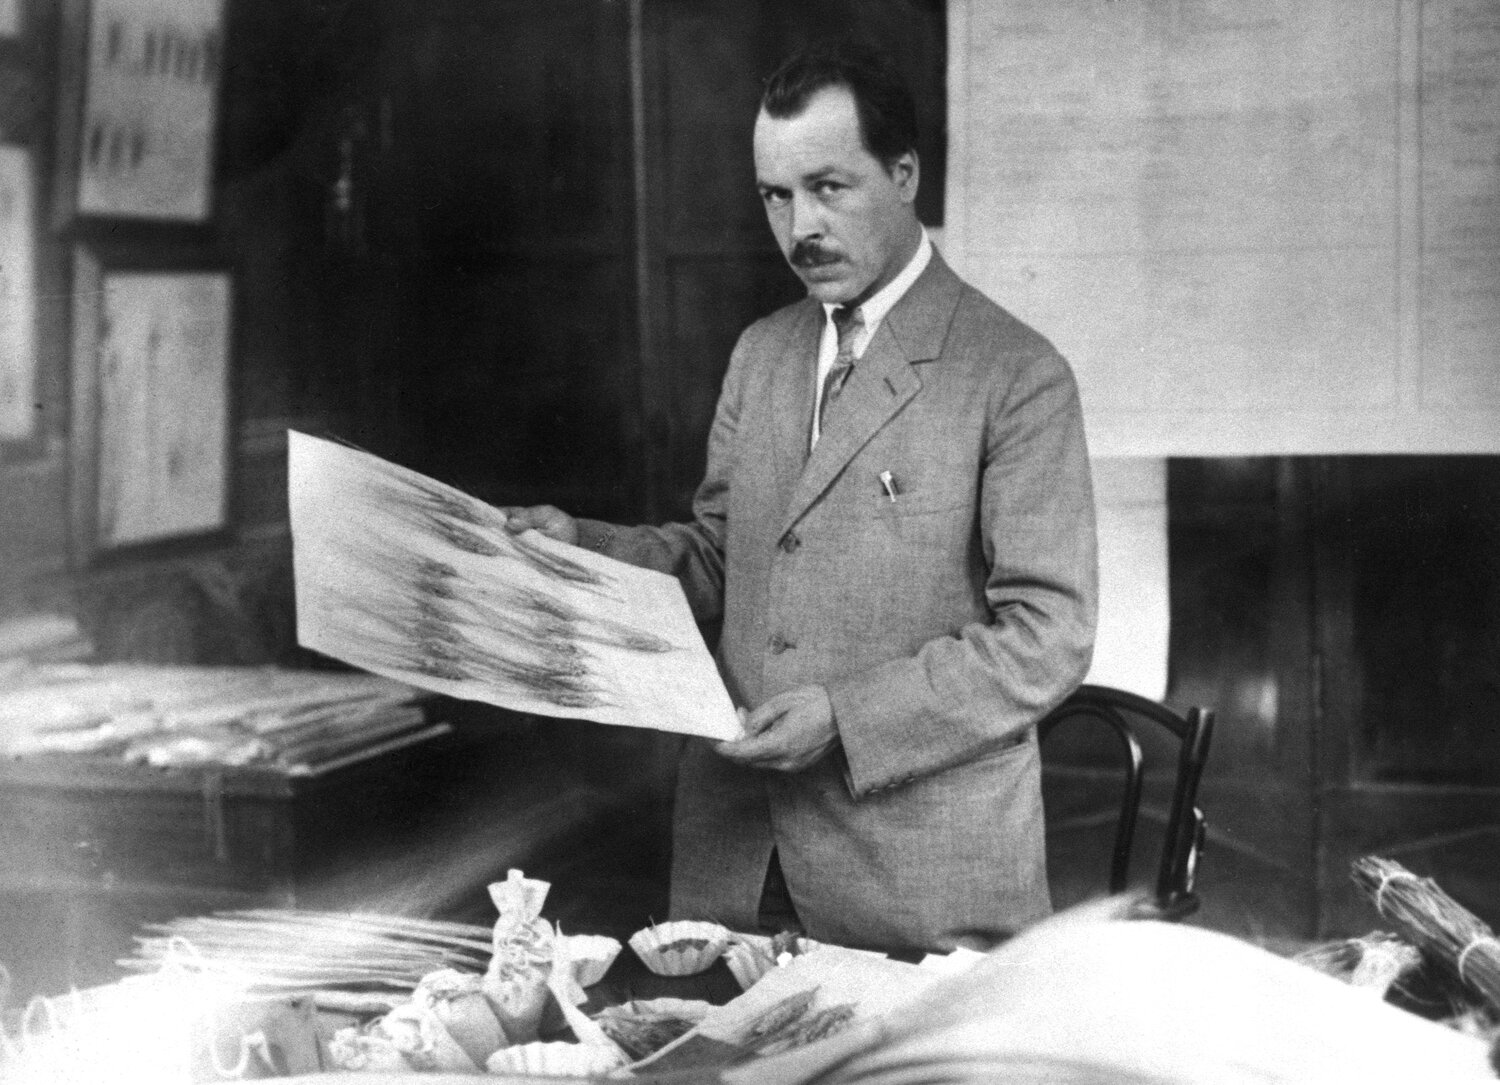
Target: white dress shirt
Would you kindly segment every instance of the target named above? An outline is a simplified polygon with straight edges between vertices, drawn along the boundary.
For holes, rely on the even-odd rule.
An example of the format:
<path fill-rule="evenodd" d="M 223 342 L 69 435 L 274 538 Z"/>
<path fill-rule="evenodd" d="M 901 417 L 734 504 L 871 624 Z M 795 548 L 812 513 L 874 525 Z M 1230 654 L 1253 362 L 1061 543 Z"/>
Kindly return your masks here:
<path fill-rule="evenodd" d="M 918 247 L 913 257 L 893 280 L 858 307 L 863 323 L 853 342 L 853 352 L 856 360 L 862 356 L 884 317 L 917 279 L 930 261 L 933 249 L 927 231 L 923 226 Z M 831 316 L 836 305 L 824 303 L 825 319 L 819 346 L 816 373 L 814 379 L 814 405 L 810 446 L 815 446 L 820 436 L 819 417 L 824 384 L 828 373 L 832 369 L 838 348 L 837 335 Z"/>

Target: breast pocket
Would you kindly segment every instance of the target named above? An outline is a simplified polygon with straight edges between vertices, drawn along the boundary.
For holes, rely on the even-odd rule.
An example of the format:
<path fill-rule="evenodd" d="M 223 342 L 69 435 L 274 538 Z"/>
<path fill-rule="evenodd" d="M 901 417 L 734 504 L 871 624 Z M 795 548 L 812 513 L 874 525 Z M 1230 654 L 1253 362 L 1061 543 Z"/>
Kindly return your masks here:
<path fill-rule="evenodd" d="M 941 472 L 925 467 L 889 468 L 861 467 L 855 477 L 845 480 L 842 505 L 846 512 L 861 519 L 894 520 L 944 513 L 958 513 L 974 506 L 976 481 L 972 475 L 962 482 L 956 477 L 944 477 Z"/>

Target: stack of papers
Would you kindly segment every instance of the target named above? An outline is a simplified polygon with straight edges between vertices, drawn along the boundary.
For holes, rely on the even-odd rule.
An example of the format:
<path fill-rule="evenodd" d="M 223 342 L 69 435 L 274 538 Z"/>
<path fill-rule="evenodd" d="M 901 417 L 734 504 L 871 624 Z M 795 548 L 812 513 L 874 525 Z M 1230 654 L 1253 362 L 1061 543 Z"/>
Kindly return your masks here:
<path fill-rule="evenodd" d="M 296 775 L 321 771 L 371 753 L 450 730 L 446 724 L 428 724 L 419 692 L 404 684 L 369 675 L 336 674 L 268 668 L 61 664 L 28 668 L 0 686 L 0 752 L 16 757 L 65 753 L 117 759 L 161 767 L 176 765 L 268 766 Z"/>
<path fill-rule="evenodd" d="M 20 616 L 0 623 L 0 682 L 32 664 L 81 660 L 93 655 L 94 646 L 71 616 L 51 613 L 36 613 Z"/>

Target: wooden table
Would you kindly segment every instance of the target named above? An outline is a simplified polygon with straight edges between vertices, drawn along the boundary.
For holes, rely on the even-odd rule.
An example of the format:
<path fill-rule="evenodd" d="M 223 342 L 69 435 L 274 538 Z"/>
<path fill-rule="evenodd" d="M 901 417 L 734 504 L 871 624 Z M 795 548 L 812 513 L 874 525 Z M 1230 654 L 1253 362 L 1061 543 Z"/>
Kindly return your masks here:
<path fill-rule="evenodd" d="M 265 906 L 334 907 L 338 902 L 320 897 L 336 874 L 417 834 L 431 808 L 434 787 L 461 752 L 448 735 L 429 731 L 408 745 L 382 749 L 330 771 L 301 776 L 268 768 L 152 768 L 105 758 L 55 755 L 0 761 L 0 959 L 13 973 L 18 998 L 108 982 L 120 973 L 114 962 L 127 953 L 141 924 L 222 909 Z"/>

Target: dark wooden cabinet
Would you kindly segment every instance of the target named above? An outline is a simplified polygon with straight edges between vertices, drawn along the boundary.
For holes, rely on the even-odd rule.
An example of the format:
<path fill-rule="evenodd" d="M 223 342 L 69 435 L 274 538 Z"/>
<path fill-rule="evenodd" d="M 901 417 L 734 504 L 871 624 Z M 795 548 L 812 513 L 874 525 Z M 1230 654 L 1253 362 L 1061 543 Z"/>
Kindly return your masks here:
<path fill-rule="evenodd" d="M 1360 854 L 1382 853 L 1429 877 L 1496 927 L 1500 925 L 1500 875 L 1494 860 L 1500 841 L 1500 457 L 1373 457 L 1320 461 L 1308 466 L 1313 490 L 1315 638 L 1320 716 L 1316 754 L 1320 927 L 1336 931 L 1357 927 L 1370 915 L 1368 904 L 1348 880 L 1348 864 Z"/>
<path fill-rule="evenodd" d="M 640 359 L 637 324 L 628 5 L 568 0 L 545 4 L 497 2 L 381 5 L 385 43 L 378 77 L 391 135 L 370 181 L 401 265 L 395 300 L 401 345 L 396 395 L 403 457 L 411 465 L 493 500 L 514 503 L 548 502 L 594 515 L 629 515 L 641 488 Z"/>
<path fill-rule="evenodd" d="M 1185 459 L 1168 461 L 1171 621 L 1168 702 L 1179 709 L 1201 704 L 1214 709 L 1218 719 L 1200 799 L 1210 825 L 1199 884 L 1204 909 L 1191 921 L 1254 938 L 1299 939 L 1356 935 L 1386 926 L 1349 875 L 1355 857 L 1382 854 L 1429 878 L 1493 925 L 1500 924 L 1500 877 L 1493 860 L 1500 833 L 1500 610 L 1500 457 L 1358 457 Z M 1078 773 L 1092 754 L 1087 750 L 1048 780 L 1051 808 L 1067 827 L 1051 843 L 1058 903 L 1069 903 L 1102 889 L 1117 793 L 1112 777 Z M 1148 775 L 1138 854 L 1154 854 L 1169 804 L 1169 771 L 1150 772 L 1149 764 L 1170 765 L 1171 750 L 1147 748 Z"/>
<path fill-rule="evenodd" d="M 0 761 L 0 961 L 13 977 L 12 1006 L 37 993 L 54 994 L 119 978 L 116 959 L 129 954 L 142 925 L 226 908 L 290 907 L 444 918 L 489 926 L 496 916 L 487 887 L 515 868 L 552 883 L 544 914 L 572 933 L 604 933 L 622 940 L 666 911 L 666 851 L 657 780 L 670 766 L 648 763 L 634 731 L 585 723 L 518 716 L 484 706 L 438 699 L 431 712 L 454 727 L 449 733 L 305 778 L 263 769 L 185 768 L 162 770 L 105 759 L 58 757 Z"/>
<path fill-rule="evenodd" d="M 1172 624 L 1170 701 L 1210 704 L 1220 713 L 1203 801 L 1212 827 L 1204 871 L 1205 922 L 1244 933 L 1300 936 L 1358 934 L 1381 925 L 1371 906 L 1350 880 L 1350 863 L 1361 854 L 1384 854 L 1429 877 L 1492 923 L 1500 922 L 1500 876 L 1492 861 L 1500 830 L 1500 542 L 1500 457 L 1327 457 L 1171 461 L 1169 470 Z"/>
<path fill-rule="evenodd" d="M 453 805 L 433 789 L 458 777 L 463 750 L 472 756 L 474 748 L 446 735 L 314 776 L 294 776 L 270 769 L 187 768 L 157 769 L 106 758 L 55 756 L 0 761 L 0 893 L 0 953 L 23 996 L 97 984 L 118 977 L 115 959 L 128 955 L 141 924 L 222 909 L 253 907 L 369 907 L 398 882 L 389 876 L 396 856 L 418 853 L 418 839 L 443 824 Z"/>

